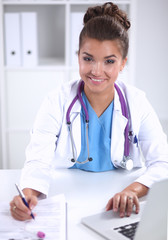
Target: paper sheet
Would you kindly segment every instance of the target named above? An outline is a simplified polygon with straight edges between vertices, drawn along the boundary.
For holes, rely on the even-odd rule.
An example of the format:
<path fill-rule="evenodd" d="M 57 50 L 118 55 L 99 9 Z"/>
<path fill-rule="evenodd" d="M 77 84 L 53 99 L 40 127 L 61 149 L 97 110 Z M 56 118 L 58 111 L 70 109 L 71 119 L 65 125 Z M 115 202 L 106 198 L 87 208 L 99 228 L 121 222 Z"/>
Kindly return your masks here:
<path fill-rule="evenodd" d="M 37 236 L 37 232 L 40 231 L 46 233 L 45 240 L 66 240 L 66 204 L 64 195 L 60 194 L 50 198 L 44 199 L 39 201 L 37 205 L 33 210 L 37 215 L 34 221 L 33 219 L 26 221 L 18 221 L 14 219 L 10 214 L 9 207 L 8 203 L 1 202 L 0 205 L 0 240 L 40 240 Z"/>

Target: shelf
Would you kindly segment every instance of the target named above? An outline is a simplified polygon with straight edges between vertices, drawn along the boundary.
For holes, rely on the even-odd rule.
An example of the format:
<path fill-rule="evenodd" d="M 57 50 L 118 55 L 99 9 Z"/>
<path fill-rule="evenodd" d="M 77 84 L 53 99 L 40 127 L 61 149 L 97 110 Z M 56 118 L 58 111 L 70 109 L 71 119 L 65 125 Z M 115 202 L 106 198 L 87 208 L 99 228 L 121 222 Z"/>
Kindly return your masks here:
<path fill-rule="evenodd" d="M 9 129 L 10 128 L 6 129 L 6 133 L 12 133 L 10 134 L 14 133 L 12 134 L 19 133 L 30 133 L 30 129 L 28 128 L 11 128 Z"/>
<path fill-rule="evenodd" d="M 65 65 L 65 61 L 63 59 L 59 59 L 55 58 L 56 59 L 50 58 L 46 58 L 48 59 L 41 59 L 38 61 L 38 65 L 36 66 L 31 66 L 27 67 L 23 66 L 5 66 L 5 71 L 16 70 L 21 71 L 30 69 L 28 70 L 43 70 L 41 69 L 48 70 L 46 69 L 55 70 L 65 70 L 66 66 Z"/>
<path fill-rule="evenodd" d="M 74 0 L 72 1 L 68 1 L 68 3 L 74 5 L 80 4 L 87 5 L 85 4 L 94 5 L 92 4 L 97 5 L 102 4 L 106 2 L 107 1 L 101 0 L 98 1 L 94 0 L 96 1 L 93 0 L 89 1 L 91 0 L 82 1 L 84 0 L 78 1 L 79 0 L 74 1 Z M 112 1 L 114 3 L 119 5 L 122 4 L 131 4 L 131 0 L 117 0 L 115 1 L 116 0 Z"/>
<path fill-rule="evenodd" d="M 28 71 L 33 72 L 37 71 L 39 72 L 56 71 L 60 72 L 58 71 L 67 71 L 65 70 L 69 69 L 64 66 L 38 66 L 34 67 L 5 67 L 5 72 L 20 72 L 18 71 L 22 72 L 26 72 Z"/>
<path fill-rule="evenodd" d="M 66 3 L 66 1 L 62 0 L 64 1 L 33 1 L 29 0 L 31 1 L 2 1 L 2 4 L 5 5 L 58 5 L 62 4 L 61 5 Z"/>
<path fill-rule="evenodd" d="M 77 1 L 73 0 L 74 1 L 68 0 L 61 0 L 63 1 L 57 0 L 43 0 L 45 1 L 39 0 L 34 0 L 27 1 L 21 0 L 15 1 L 5 0 L 1 2 L 3 3 L 1 4 L 6 5 L 51 5 L 68 4 L 101 4 L 106 1 L 102 0 L 98 0 L 100 1 L 94 0 L 76 0 Z M 122 4 L 130 4 L 131 2 L 131 0 L 114 0 L 113 3 Z"/>
<path fill-rule="evenodd" d="M 44 66 L 45 64 L 50 66 L 59 65 L 64 65 L 66 61 L 65 50 L 65 34 L 66 36 L 65 27 L 65 6 L 63 5 L 59 5 L 54 7 L 49 5 L 50 6 L 42 6 L 32 5 L 26 6 L 21 4 L 19 5 L 10 5 L 4 6 L 4 14 L 7 13 L 13 13 L 32 12 L 36 13 L 37 19 L 37 48 L 38 56 L 39 66 L 43 65 Z M 42 59 L 51 59 L 53 60 L 48 62 L 42 61 L 40 60 Z M 62 19 L 59 22 L 58 19 Z"/>

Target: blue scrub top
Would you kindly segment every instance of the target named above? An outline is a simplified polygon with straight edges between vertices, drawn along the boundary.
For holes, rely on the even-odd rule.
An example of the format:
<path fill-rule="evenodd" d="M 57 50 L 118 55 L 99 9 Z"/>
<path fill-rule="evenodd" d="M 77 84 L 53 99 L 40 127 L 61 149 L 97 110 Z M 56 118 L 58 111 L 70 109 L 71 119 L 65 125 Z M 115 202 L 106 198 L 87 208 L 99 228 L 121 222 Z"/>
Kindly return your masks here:
<path fill-rule="evenodd" d="M 82 97 L 85 105 L 87 109 L 89 116 L 89 127 L 88 131 L 89 141 L 89 148 L 90 156 L 93 160 L 84 164 L 75 163 L 71 168 L 76 168 L 88 171 L 98 172 L 103 171 L 107 171 L 111 170 L 115 168 L 111 161 L 111 129 L 112 125 L 113 107 L 113 100 L 111 103 L 108 107 L 100 117 L 98 117 L 93 109 L 90 104 L 83 90 L 82 95 Z M 85 113 L 83 107 L 81 110 L 81 151 L 77 161 L 81 162 L 86 160 L 88 157 L 87 149 L 86 128 Z"/>

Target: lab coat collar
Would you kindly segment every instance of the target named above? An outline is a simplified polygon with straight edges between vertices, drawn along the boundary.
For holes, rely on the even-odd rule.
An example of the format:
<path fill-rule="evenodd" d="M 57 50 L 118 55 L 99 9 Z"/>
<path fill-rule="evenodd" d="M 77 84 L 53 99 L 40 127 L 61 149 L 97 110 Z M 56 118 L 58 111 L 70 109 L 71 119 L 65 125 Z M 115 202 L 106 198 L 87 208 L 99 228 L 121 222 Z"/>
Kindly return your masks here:
<path fill-rule="evenodd" d="M 122 114 L 121 105 L 120 101 L 119 96 L 116 89 L 115 88 L 114 95 L 114 111 L 118 111 L 119 112 Z M 120 89 L 122 92 L 121 86 Z M 124 96 L 123 92 L 122 93 Z"/>
<path fill-rule="evenodd" d="M 73 100 L 74 98 L 75 96 L 76 98 L 78 86 L 80 81 L 77 82 L 75 82 L 75 84 L 71 91 L 70 95 L 70 99 L 68 105 L 69 106 Z M 80 113 L 81 111 L 81 105 L 79 99 L 78 99 L 73 106 L 72 111 L 71 109 L 70 118 L 71 116 L 72 115 L 74 114 L 72 113 Z"/>
<path fill-rule="evenodd" d="M 118 93 L 117 92 L 115 88 L 114 97 L 114 110 L 115 114 L 117 111 L 119 116 L 120 115 L 124 122 L 127 123 L 127 119 L 122 115 L 121 105 Z M 81 104 L 79 100 L 77 100 L 73 107 L 70 115 L 73 115 L 73 113 L 80 113 L 81 111 Z M 76 96 L 75 92 L 77 92 L 77 89 L 74 89 L 76 90 L 71 93 L 72 96 L 70 102 L 73 100 L 74 96 Z M 121 86 L 120 89 L 122 92 Z"/>

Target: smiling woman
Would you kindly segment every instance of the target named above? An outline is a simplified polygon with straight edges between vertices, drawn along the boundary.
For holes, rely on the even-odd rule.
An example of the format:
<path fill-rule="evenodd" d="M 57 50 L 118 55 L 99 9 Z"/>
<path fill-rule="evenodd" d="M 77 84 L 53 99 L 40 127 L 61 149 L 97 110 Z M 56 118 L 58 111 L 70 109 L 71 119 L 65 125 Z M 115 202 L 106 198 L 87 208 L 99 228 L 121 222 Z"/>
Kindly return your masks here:
<path fill-rule="evenodd" d="M 41 193 L 47 194 L 49 190 L 49 185 L 51 178 L 51 172 L 57 168 L 69 168 L 69 172 L 73 169 L 79 169 L 92 172 L 115 171 L 119 168 L 143 167 L 142 153 L 145 160 L 146 171 L 134 182 L 122 191 L 114 195 L 109 201 L 106 207 L 107 210 L 112 209 L 119 212 L 121 217 L 130 216 L 133 210 L 137 213 L 139 212 L 139 203 L 138 198 L 146 194 L 153 183 L 162 179 L 168 177 L 168 148 L 167 141 L 157 117 L 153 109 L 146 98 L 143 92 L 118 80 L 118 76 L 126 64 L 129 42 L 127 30 L 129 29 L 130 23 L 125 13 L 120 10 L 117 5 L 110 2 L 102 5 L 93 7 L 88 9 L 84 17 L 84 26 L 80 34 L 78 55 L 79 63 L 80 80 L 64 84 L 58 89 L 47 96 L 42 105 L 39 111 L 32 131 L 30 144 L 28 146 L 26 152 L 26 162 L 22 172 L 21 185 L 26 198 L 31 209 L 38 203 L 37 198 Z M 27 214 L 25 207 L 20 198 L 17 195 L 11 202 L 11 215 L 17 219 L 30 219 L 30 210 Z M 16 206 L 15 210 L 12 206 Z"/>
<path fill-rule="evenodd" d="M 128 35 L 127 31 L 130 27 L 130 23 L 128 19 L 126 14 L 122 11 L 113 3 L 109 2 L 101 6 L 92 7 L 88 9 L 84 17 L 84 26 L 80 34 L 79 41 L 79 50 L 78 54 L 79 58 L 79 68 L 81 79 L 85 82 L 85 86 L 84 90 L 88 100 L 99 117 L 102 114 L 112 101 L 114 97 L 114 83 L 117 79 L 119 72 L 122 71 L 126 63 L 129 43 Z"/>

